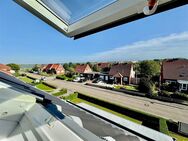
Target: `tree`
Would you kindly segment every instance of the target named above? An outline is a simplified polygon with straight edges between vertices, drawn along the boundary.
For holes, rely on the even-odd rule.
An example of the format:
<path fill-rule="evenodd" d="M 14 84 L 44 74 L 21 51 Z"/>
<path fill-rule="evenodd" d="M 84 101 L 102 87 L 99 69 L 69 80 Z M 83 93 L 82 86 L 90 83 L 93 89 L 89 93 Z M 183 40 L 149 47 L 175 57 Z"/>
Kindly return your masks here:
<path fill-rule="evenodd" d="M 65 70 L 68 70 L 69 66 L 67 63 L 64 63 L 63 66 Z"/>
<path fill-rule="evenodd" d="M 11 69 L 17 72 L 20 70 L 20 66 L 17 64 L 11 63 L 6 65 L 12 68 Z"/>
<path fill-rule="evenodd" d="M 35 64 L 32 69 L 34 71 L 39 71 L 40 67 L 38 64 Z"/>
<path fill-rule="evenodd" d="M 140 92 L 146 93 L 150 95 L 153 94 L 155 86 L 149 78 L 143 77 L 140 79 L 140 82 L 138 88 Z"/>
<path fill-rule="evenodd" d="M 69 67 L 67 70 L 70 72 L 75 72 L 75 69 L 73 67 Z"/>
<path fill-rule="evenodd" d="M 151 78 L 152 77 L 160 74 L 160 62 L 156 61 L 142 61 L 139 66 L 140 72 L 143 77 L 150 77 Z"/>
<path fill-rule="evenodd" d="M 93 64 L 92 70 L 98 72 L 102 71 L 101 70 L 97 64 L 95 64 L 94 66 Z"/>

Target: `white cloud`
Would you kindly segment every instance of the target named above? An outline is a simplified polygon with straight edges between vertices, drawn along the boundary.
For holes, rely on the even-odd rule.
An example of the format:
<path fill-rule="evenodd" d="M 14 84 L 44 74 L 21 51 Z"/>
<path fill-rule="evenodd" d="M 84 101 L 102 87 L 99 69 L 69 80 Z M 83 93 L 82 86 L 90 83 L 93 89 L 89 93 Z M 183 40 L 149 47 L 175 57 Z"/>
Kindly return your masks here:
<path fill-rule="evenodd" d="M 160 58 L 175 58 L 177 57 L 188 58 L 188 32 L 182 32 L 184 33 L 172 34 L 168 36 L 151 39 L 146 41 L 142 41 L 136 42 L 132 44 L 110 50 L 103 52 L 97 53 L 86 57 L 88 60 L 93 61 L 106 61 L 135 60 L 155 59 Z"/>

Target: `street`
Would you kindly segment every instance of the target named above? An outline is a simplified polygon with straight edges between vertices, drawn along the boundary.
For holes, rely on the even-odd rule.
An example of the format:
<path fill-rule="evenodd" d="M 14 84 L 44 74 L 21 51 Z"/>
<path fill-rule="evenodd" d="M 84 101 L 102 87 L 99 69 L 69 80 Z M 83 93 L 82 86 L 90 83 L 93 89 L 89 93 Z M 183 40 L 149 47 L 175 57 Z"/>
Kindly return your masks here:
<path fill-rule="evenodd" d="M 46 82 L 50 84 L 54 85 L 61 89 L 62 88 L 66 88 L 70 90 L 76 91 L 81 93 L 107 101 L 126 107 L 138 110 L 155 115 L 163 117 L 167 119 L 171 119 L 174 121 L 180 121 L 186 123 L 188 123 L 188 106 L 183 105 L 174 103 L 164 102 L 147 98 L 145 97 L 134 96 L 119 92 L 112 91 L 85 85 L 80 83 L 71 82 L 55 79 L 47 79 Z"/>

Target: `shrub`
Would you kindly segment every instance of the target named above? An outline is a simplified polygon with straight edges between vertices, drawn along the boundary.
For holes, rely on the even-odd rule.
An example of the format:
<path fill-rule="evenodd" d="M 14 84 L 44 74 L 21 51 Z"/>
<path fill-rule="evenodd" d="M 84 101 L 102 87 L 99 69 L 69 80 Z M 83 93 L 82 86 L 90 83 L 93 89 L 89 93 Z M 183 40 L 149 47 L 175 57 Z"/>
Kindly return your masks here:
<path fill-rule="evenodd" d="M 183 100 L 188 100 L 188 95 L 183 93 L 177 92 L 176 92 L 170 96 L 173 98 L 175 98 Z"/>
<path fill-rule="evenodd" d="M 155 88 L 154 85 L 149 78 L 144 77 L 140 79 L 140 82 L 138 88 L 140 92 L 146 93 L 150 95 L 154 93 Z"/>
<path fill-rule="evenodd" d="M 174 83 L 169 83 L 171 84 L 167 83 L 163 83 L 165 84 L 162 84 L 162 90 L 164 90 L 174 92 L 177 90 L 178 86 L 178 85 Z"/>
<path fill-rule="evenodd" d="M 75 79 L 73 78 L 68 78 L 67 81 L 73 81 Z"/>
<path fill-rule="evenodd" d="M 167 90 L 162 90 L 160 94 L 160 96 L 169 97 L 171 96 L 172 92 L 166 91 Z"/>
<path fill-rule="evenodd" d="M 67 80 L 67 77 L 64 75 L 59 75 L 55 77 L 58 79 L 65 80 Z"/>

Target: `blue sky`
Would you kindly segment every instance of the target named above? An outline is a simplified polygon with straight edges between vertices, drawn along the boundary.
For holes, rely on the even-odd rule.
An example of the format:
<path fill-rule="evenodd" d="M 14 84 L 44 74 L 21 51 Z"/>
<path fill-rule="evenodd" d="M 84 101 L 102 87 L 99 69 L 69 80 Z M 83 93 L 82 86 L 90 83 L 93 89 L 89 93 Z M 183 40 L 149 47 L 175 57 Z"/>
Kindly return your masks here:
<path fill-rule="evenodd" d="M 12 63 L 10 62 L 26 64 L 29 63 L 57 63 L 70 62 L 105 61 L 139 60 L 161 58 L 181 57 L 188 58 L 188 20 L 187 16 L 188 10 L 188 6 L 185 6 L 175 9 L 127 24 L 111 29 L 76 40 L 71 39 L 66 37 L 45 23 L 34 16 L 11 0 L 0 0 L 0 63 Z"/>

